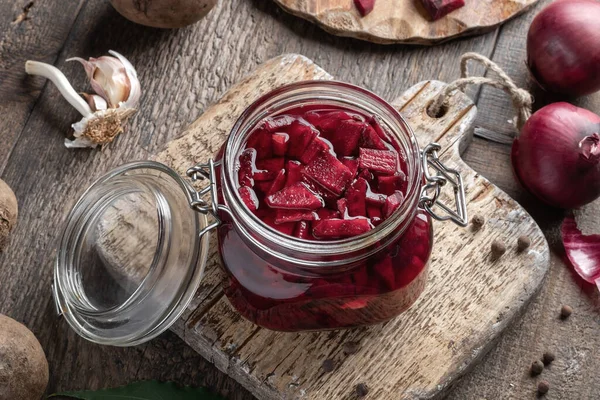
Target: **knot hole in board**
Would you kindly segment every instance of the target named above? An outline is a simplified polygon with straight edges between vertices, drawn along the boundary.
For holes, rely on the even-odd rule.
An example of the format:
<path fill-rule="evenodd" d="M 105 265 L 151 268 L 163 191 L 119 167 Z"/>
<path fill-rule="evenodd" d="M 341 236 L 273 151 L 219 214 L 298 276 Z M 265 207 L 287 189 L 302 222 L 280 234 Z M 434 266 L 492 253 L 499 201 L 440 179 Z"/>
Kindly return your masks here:
<path fill-rule="evenodd" d="M 447 113 L 449 108 L 447 104 L 444 102 L 440 108 L 436 111 L 433 106 L 435 101 L 435 98 L 427 103 L 426 110 L 427 115 L 432 118 L 437 119 L 444 117 Z"/>

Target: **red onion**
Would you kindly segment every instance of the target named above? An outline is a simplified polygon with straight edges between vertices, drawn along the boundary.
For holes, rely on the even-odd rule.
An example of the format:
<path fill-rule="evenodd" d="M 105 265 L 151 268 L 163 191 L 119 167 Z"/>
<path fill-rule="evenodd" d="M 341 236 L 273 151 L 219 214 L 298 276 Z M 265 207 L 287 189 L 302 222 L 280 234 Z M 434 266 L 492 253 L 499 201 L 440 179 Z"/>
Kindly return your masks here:
<path fill-rule="evenodd" d="M 522 128 L 520 136 L 514 141 L 512 149 L 512 163 L 517 177 L 525 188 L 543 201 L 553 206 L 563 208 L 576 208 L 591 202 L 600 196 L 600 116 L 589 111 L 563 102 L 548 105 L 535 113 Z"/>
<path fill-rule="evenodd" d="M 596 0 L 558 0 L 541 11 L 534 20 L 529 30 L 527 43 L 528 65 L 533 76 L 543 89 L 553 92 L 573 96 L 580 96 L 592 93 L 600 90 L 600 2 Z"/>
<path fill-rule="evenodd" d="M 600 234 L 595 234 L 585 235 L 579 230 L 574 216 L 569 216 L 563 222 L 561 229 L 561 234 L 567 257 L 568 257 L 577 273 L 585 280 L 591 283 L 596 283 L 600 290 Z"/>

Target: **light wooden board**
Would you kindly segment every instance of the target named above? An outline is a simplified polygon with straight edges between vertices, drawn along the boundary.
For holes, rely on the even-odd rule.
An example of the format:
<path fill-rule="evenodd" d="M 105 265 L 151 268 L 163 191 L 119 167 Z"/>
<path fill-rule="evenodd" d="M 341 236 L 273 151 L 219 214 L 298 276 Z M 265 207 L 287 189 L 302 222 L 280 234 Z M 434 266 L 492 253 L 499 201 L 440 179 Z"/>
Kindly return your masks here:
<path fill-rule="evenodd" d="M 240 382 L 260 399 L 350 399 L 356 384 L 365 383 L 371 388 L 370 399 L 401 399 L 428 398 L 443 394 L 453 382 L 486 353 L 500 333 L 512 322 L 540 287 L 549 265 L 549 250 L 541 231 L 529 215 L 507 195 L 470 169 L 459 157 L 472 135 L 471 130 L 476 108 L 468 97 L 460 93 L 452 96 L 447 114 L 437 119 L 427 116 L 424 109 L 445 84 L 435 81 L 419 83 L 393 102 L 411 124 L 421 145 L 437 140 L 444 147 L 443 160 L 461 170 L 467 189 L 470 214 L 482 214 L 488 221 L 480 232 L 459 228 L 449 223 L 435 223 L 435 245 L 431 262 L 431 277 L 424 295 L 410 311 L 387 323 L 367 328 L 319 333 L 279 333 L 262 329 L 243 319 L 231 308 L 220 287 L 221 276 L 215 241 L 213 240 L 207 273 L 190 308 L 173 328 L 186 342 L 221 369 Z M 171 142 L 155 159 L 169 165 L 182 174 L 189 166 L 213 156 L 223 143 L 236 118 L 254 99 L 280 85 L 306 79 L 331 79 L 329 75 L 304 56 L 286 55 L 269 61 L 237 85 L 186 130 L 182 137 Z M 492 261 L 489 248 L 494 239 L 504 240 L 509 250 L 500 260 Z M 532 248 L 523 255 L 516 252 L 516 238 L 527 234 L 532 240 Z M 348 356 L 343 351 L 344 343 L 360 341 L 359 353 Z M 335 360 L 336 369 L 331 373 L 324 373 L 321 366 L 325 359 Z"/>
<path fill-rule="evenodd" d="M 336 35 L 353 37 L 378 43 L 436 44 L 457 37 L 478 34 L 488 31 L 526 10 L 539 0 L 466 0 L 465 6 L 436 21 L 431 21 L 419 0 L 376 0 L 373 11 L 362 18 L 354 4 L 354 0 L 275 0 L 281 7 L 293 14 L 316 23 L 327 31 Z"/>

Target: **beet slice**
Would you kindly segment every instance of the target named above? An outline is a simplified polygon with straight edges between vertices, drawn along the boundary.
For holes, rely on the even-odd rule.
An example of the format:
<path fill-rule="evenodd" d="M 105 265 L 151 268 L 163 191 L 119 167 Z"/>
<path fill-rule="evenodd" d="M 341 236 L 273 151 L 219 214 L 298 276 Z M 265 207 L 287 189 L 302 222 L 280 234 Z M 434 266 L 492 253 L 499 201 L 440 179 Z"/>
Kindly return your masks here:
<path fill-rule="evenodd" d="M 334 134 L 331 136 L 330 140 L 337 155 L 340 156 L 350 156 L 358 154 L 358 144 L 362 134 L 367 125 L 363 122 L 352 120 L 348 120 L 339 122 Z"/>
<path fill-rule="evenodd" d="M 352 176 L 356 176 L 356 175 L 358 171 L 359 161 L 358 159 L 345 157 L 341 159 L 341 161 L 351 172 Z"/>
<path fill-rule="evenodd" d="M 239 162 L 238 181 L 240 186 L 254 187 L 254 182 L 253 175 L 256 168 L 255 164 L 256 158 L 256 150 L 252 148 L 248 148 L 242 152 L 239 158 Z"/>
<path fill-rule="evenodd" d="M 274 220 L 274 215 L 270 214 L 261 220 L 263 221 L 263 222 L 272 228 L 284 234 L 289 235 L 291 236 L 295 230 L 296 224 L 295 222 L 276 224 Z"/>
<path fill-rule="evenodd" d="M 387 256 L 380 260 L 374 265 L 373 270 L 377 275 L 380 281 L 386 289 L 391 290 L 395 289 L 396 278 L 394 272 L 393 264 L 391 258 Z"/>
<path fill-rule="evenodd" d="M 348 215 L 351 217 L 360 216 L 366 216 L 366 196 L 367 192 L 368 184 L 366 180 L 362 178 L 359 178 L 353 182 L 351 186 L 347 189 L 346 194 Z"/>
<path fill-rule="evenodd" d="M 305 221 L 300 221 L 300 222 L 296 224 L 294 231 L 294 236 L 301 239 L 309 240 L 311 239 L 310 224 L 309 222 Z"/>
<path fill-rule="evenodd" d="M 437 20 L 445 16 L 451 12 L 455 10 L 464 6 L 465 4 L 464 0 L 420 0 L 426 10 L 428 14 L 433 21 Z"/>
<path fill-rule="evenodd" d="M 282 189 L 285 185 L 287 177 L 286 178 L 286 173 L 285 169 L 281 169 L 273 181 L 270 187 L 266 193 L 268 195 L 270 195 Z"/>
<path fill-rule="evenodd" d="M 344 216 L 339 214 L 341 213 L 340 212 L 326 208 L 321 208 L 316 211 L 320 220 L 333 219 L 337 219 Z"/>
<path fill-rule="evenodd" d="M 393 175 L 397 171 L 398 161 L 398 156 L 395 151 L 385 150 L 378 150 L 363 148 L 359 148 L 359 163 L 360 168 L 368 169 L 372 172 L 377 172 L 389 175 Z"/>
<path fill-rule="evenodd" d="M 328 137 L 334 132 L 341 121 L 355 119 L 356 117 L 360 118 L 360 116 L 343 111 L 310 111 L 304 115 L 304 118 L 316 128 L 320 131 L 323 136 Z"/>
<path fill-rule="evenodd" d="M 287 152 L 289 140 L 289 134 L 282 132 L 277 132 L 272 135 L 271 140 L 272 138 L 272 144 L 273 154 L 277 156 L 285 156 Z"/>
<path fill-rule="evenodd" d="M 248 140 L 246 144 L 246 148 L 251 148 L 256 150 L 256 158 L 259 159 L 271 158 L 273 155 L 272 141 L 272 137 L 271 133 L 264 129 L 258 129 L 252 133 Z"/>
<path fill-rule="evenodd" d="M 312 192 L 303 184 L 299 182 L 287 187 L 285 187 L 281 190 L 273 194 L 266 197 L 266 201 L 267 205 L 273 208 L 291 209 L 298 210 L 314 210 L 323 206 L 322 200 Z"/>
<path fill-rule="evenodd" d="M 279 224 L 291 222 L 308 221 L 318 220 L 318 215 L 315 211 L 293 210 L 278 209 L 275 218 L 274 223 Z"/>
<path fill-rule="evenodd" d="M 342 219 L 347 219 L 348 216 L 347 213 L 348 210 L 347 201 L 345 198 L 341 198 L 337 200 L 337 208 L 340 215 Z"/>
<path fill-rule="evenodd" d="M 387 197 L 385 204 L 382 211 L 385 218 L 388 218 L 404 201 L 404 197 L 401 191 L 397 191 L 392 195 Z"/>
<path fill-rule="evenodd" d="M 255 191 L 260 192 L 263 194 L 267 194 L 270 190 L 272 186 L 274 181 L 273 180 L 269 180 L 267 181 L 256 181 L 254 187 Z"/>
<path fill-rule="evenodd" d="M 388 150 L 388 147 L 372 127 L 367 125 L 361 135 L 359 142 L 359 147 L 364 148 L 379 150 Z"/>
<path fill-rule="evenodd" d="M 341 219 L 331 219 L 323 220 L 315 224 L 313 231 L 313 235 L 318 238 L 343 238 L 355 236 L 365 233 L 372 229 L 368 219 L 364 218 L 356 218 L 354 219 L 349 219 L 345 220 Z"/>
<path fill-rule="evenodd" d="M 311 141 L 318 135 L 318 131 L 304 120 L 296 120 L 288 127 L 287 132 L 290 138 L 289 141 L 287 154 L 290 158 L 299 159 L 306 150 Z"/>
<path fill-rule="evenodd" d="M 302 153 L 299 159 L 302 163 L 306 164 L 310 163 L 313 159 L 319 155 L 324 152 L 333 152 L 333 145 L 328 141 L 320 137 L 315 137 L 308 146 L 306 150 Z"/>
<path fill-rule="evenodd" d="M 307 165 L 303 169 L 303 174 L 312 179 L 328 190 L 339 196 L 348 184 L 352 177 L 351 171 L 334 156 L 329 153 L 322 153 L 316 157 Z"/>
<path fill-rule="evenodd" d="M 257 196 L 253 189 L 249 187 L 245 186 L 241 186 L 238 190 L 240 196 L 242 200 L 249 210 L 253 212 L 257 210 L 259 206 L 259 201 Z"/>
<path fill-rule="evenodd" d="M 282 157 L 276 157 L 278 158 L 273 158 L 258 160 L 256 161 L 256 165 L 257 171 L 255 171 L 253 175 L 253 179 L 257 181 L 262 181 L 273 180 L 284 167 L 285 163 L 285 159 Z"/>
<path fill-rule="evenodd" d="M 376 205 L 367 205 L 367 216 L 373 220 L 374 219 L 380 219 L 382 218 L 382 214 L 381 207 Z"/>
<path fill-rule="evenodd" d="M 290 186 L 296 183 L 301 181 L 303 176 L 301 171 L 303 166 L 297 161 L 287 161 L 287 178 L 285 186 Z"/>
<path fill-rule="evenodd" d="M 397 190 L 404 192 L 405 191 L 406 175 L 401 171 L 397 171 L 395 175 L 390 176 L 382 175 L 377 177 L 378 183 L 378 191 L 386 195 L 392 195 Z"/>
<path fill-rule="evenodd" d="M 367 15 L 373 10 L 375 2 L 375 0 L 354 0 L 354 3 L 362 17 L 366 16 Z"/>
<path fill-rule="evenodd" d="M 596 234 L 584 235 L 578 227 L 574 215 L 566 217 L 561 226 L 561 235 L 567 256 L 576 271 L 582 278 L 588 282 L 596 284 L 600 291 L 600 234 Z"/>

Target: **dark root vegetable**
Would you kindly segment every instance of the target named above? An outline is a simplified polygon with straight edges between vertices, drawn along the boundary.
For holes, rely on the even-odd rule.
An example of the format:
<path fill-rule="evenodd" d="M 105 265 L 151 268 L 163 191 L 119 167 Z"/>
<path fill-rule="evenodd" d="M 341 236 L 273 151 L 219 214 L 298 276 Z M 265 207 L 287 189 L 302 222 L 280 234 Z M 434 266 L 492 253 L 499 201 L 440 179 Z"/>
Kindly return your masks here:
<path fill-rule="evenodd" d="M 7 243 L 8 236 L 15 225 L 17 220 L 18 210 L 17 200 L 12 190 L 4 181 L 0 179 L 0 253 Z"/>
<path fill-rule="evenodd" d="M 529 30 L 527 43 L 528 65 L 532 75 L 542 88 L 548 91 L 573 96 L 580 96 L 592 93 L 600 90 L 600 2 L 596 0 L 559 0 L 549 5 L 536 16 Z"/>
<path fill-rule="evenodd" d="M 550 205 L 561 208 L 577 208 L 593 201 L 600 196 L 600 116 L 567 103 L 561 102 L 549 105 L 536 112 L 523 127 L 519 136 L 513 143 L 512 154 L 512 163 L 517 177 L 523 186 L 540 199 Z"/>
<path fill-rule="evenodd" d="M 48 364 L 41 345 L 31 331 L 23 325 L 8 317 L 0 314 L 0 399 L 14 400 L 21 399 L 40 399 L 44 393 L 49 379 Z"/>
<path fill-rule="evenodd" d="M 206 15 L 216 4 L 219 0 L 110 0 L 115 9 L 126 18 L 136 23 L 152 27 L 161 28 L 180 28 L 195 23 Z"/>

